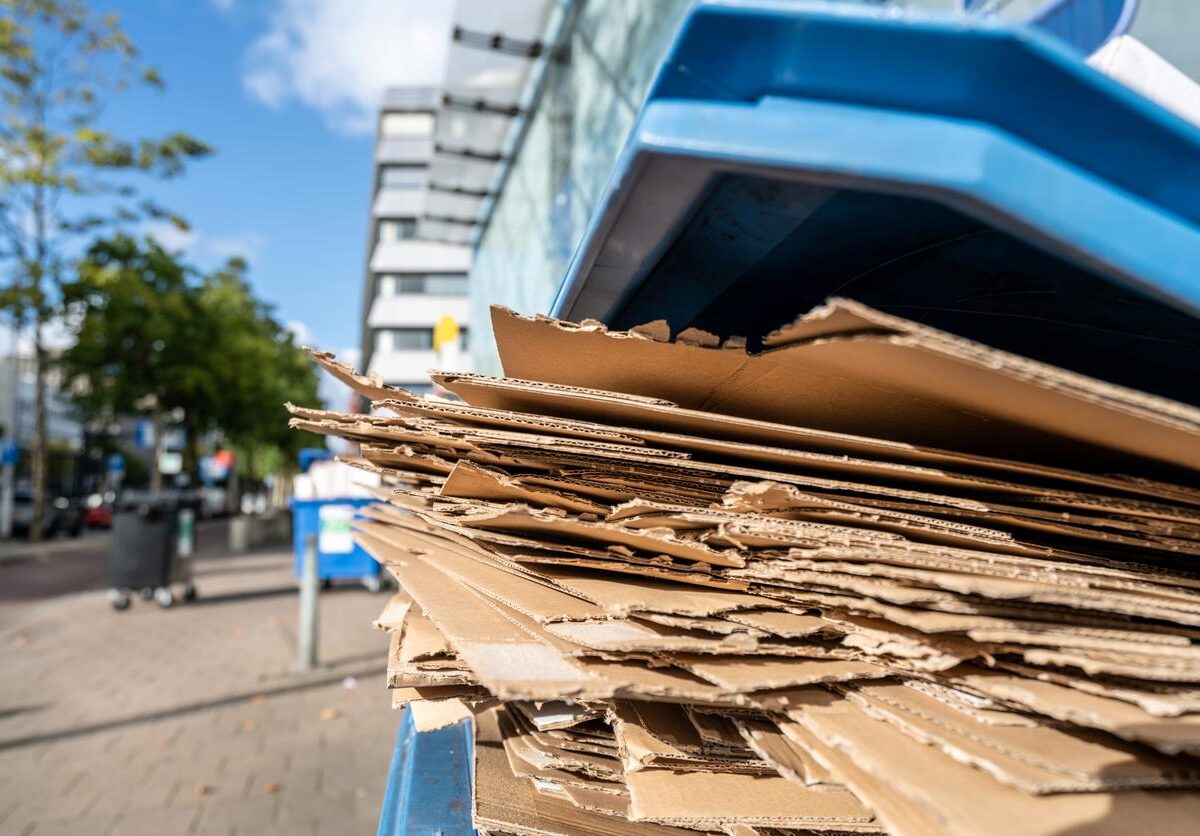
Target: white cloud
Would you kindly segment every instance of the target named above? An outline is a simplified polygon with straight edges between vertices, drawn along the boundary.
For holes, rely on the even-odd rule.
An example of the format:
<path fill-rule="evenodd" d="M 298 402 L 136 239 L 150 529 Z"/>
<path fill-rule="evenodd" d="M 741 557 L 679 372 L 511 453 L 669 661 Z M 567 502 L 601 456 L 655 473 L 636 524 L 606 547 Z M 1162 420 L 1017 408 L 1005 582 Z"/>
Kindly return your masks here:
<path fill-rule="evenodd" d="M 182 230 L 167 221 L 150 221 L 142 224 L 141 233 L 154 239 L 168 251 L 204 261 L 213 260 L 223 262 L 233 257 L 240 257 L 252 261 L 260 254 L 267 240 L 258 232 L 248 231 L 226 235 L 211 236 L 194 229 Z"/>
<path fill-rule="evenodd" d="M 220 13 L 227 13 L 231 12 L 235 4 L 235 0 L 210 0 L 210 2 Z"/>
<path fill-rule="evenodd" d="M 453 7 L 451 0 L 277 0 L 266 31 L 248 48 L 243 69 L 243 83 L 250 96 L 275 109 L 293 99 L 320 112 L 329 126 L 342 133 L 370 133 L 383 90 L 390 85 L 441 83 Z"/>
<path fill-rule="evenodd" d="M 28 326 L 18 332 L 10 323 L 0 322 L 0 357 L 8 357 L 14 354 L 24 357 L 32 357 L 34 350 L 33 345 L 32 328 Z M 72 318 L 54 317 L 42 327 L 42 345 L 52 350 L 64 349 L 74 343 L 74 330 L 76 325 Z"/>
<path fill-rule="evenodd" d="M 311 329 L 304 323 L 300 321 L 290 321 L 284 326 L 287 331 L 291 333 L 296 344 L 302 346 L 309 346 L 313 344 L 313 335 Z"/>
<path fill-rule="evenodd" d="M 206 254 L 225 260 L 234 257 L 241 257 L 251 261 L 260 253 L 266 242 L 264 236 L 252 231 L 224 236 L 206 237 L 201 240 L 199 248 Z"/>
<path fill-rule="evenodd" d="M 154 239 L 165 249 L 174 253 L 187 252 L 194 246 L 200 235 L 193 229 L 184 230 L 169 222 L 165 221 L 148 221 L 142 225 L 142 234 Z"/>

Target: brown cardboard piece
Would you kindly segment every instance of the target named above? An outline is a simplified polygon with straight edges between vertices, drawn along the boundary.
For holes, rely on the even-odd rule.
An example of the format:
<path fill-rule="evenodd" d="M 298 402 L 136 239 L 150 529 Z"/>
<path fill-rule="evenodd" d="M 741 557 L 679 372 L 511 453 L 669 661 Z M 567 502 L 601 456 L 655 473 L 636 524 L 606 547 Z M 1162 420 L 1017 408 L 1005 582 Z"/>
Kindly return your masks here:
<path fill-rule="evenodd" d="M 837 301 L 768 338 L 760 355 L 690 332 L 672 342 L 664 322 L 625 334 L 501 315 L 501 353 L 521 380 L 457 373 L 435 376 L 468 403 L 416 397 L 320 358 L 335 374 L 393 413 L 363 417 L 292 407 L 294 425 L 358 441 L 364 466 L 381 475 L 380 504 L 364 511 L 355 536 L 402 584 L 376 623 L 391 634 L 388 676 L 395 704 L 412 703 L 430 727 L 478 712 L 475 810 L 478 827 L 510 833 L 768 832 L 773 828 L 935 834 L 1122 829 L 1153 820 L 1157 833 L 1183 829 L 1200 805 L 1200 584 L 1190 564 L 1200 555 L 1200 494 L 1179 467 L 1196 466 L 1185 447 L 1200 439 L 1199 411 L 1035 364 Z"/>
<path fill-rule="evenodd" d="M 675 772 L 659 769 L 645 769 L 626 775 L 631 798 L 631 819 L 699 828 L 709 828 L 730 820 L 757 826 L 865 833 L 880 831 L 873 817 L 851 793 L 810 789 L 781 777 L 768 777 L 725 772 Z"/>
<path fill-rule="evenodd" d="M 1069 793 L 1039 796 L 1025 793 L 999 782 L 981 770 L 965 768 L 935 746 L 924 745 L 883 720 L 876 720 L 851 702 L 826 693 L 814 692 L 810 703 L 788 714 L 816 737 L 846 751 L 853 751 L 855 765 L 881 782 L 886 781 L 903 802 L 934 814 L 953 833 L 1023 834 L 1056 833 L 1094 828 L 1110 832 L 1133 832 L 1152 820 L 1158 833 L 1188 833 L 1200 814 L 1200 794 L 1177 790 L 1133 791 L 1106 793 Z M 875 807 L 889 833 L 925 832 L 907 830 L 904 821 L 891 819 L 883 806 Z M 842 776 L 869 806 L 873 806 L 869 790 Z"/>
<path fill-rule="evenodd" d="M 1200 410 L 1037 363 L 884 314 L 848 300 L 833 300 L 764 340 L 768 349 L 757 356 L 678 343 L 645 341 L 594 326 L 574 326 L 493 308 L 493 327 L 507 377 L 634 394 L 710 411 L 926 445 L 1013 457 L 1075 462 L 1099 455 L 1111 461 L 1128 461 L 1114 452 L 1200 469 Z M 841 333 L 827 331 L 817 339 L 795 339 L 809 323 L 827 320 L 853 318 L 863 324 Z"/>

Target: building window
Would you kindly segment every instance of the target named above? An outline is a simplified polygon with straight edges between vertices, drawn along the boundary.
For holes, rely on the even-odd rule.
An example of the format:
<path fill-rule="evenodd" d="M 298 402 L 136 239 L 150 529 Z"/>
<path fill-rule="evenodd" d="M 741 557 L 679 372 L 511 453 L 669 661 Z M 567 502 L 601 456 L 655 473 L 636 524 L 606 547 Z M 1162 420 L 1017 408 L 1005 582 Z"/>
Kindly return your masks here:
<path fill-rule="evenodd" d="M 427 165 L 387 165 L 380 168 L 379 187 L 386 190 L 399 189 L 414 189 L 424 187 L 427 177 Z"/>
<path fill-rule="evenodd" d="M 459 342 L 460 350 L 466 352 L 469 348 L 469 342 L 468 337 L 469 329 L 466 327 L 460 327 Z"/>
<path fill-rule="evenodd" d="M 382 297 L 413 294 L 425 294 L 449 296 L 463 296 L 468 293 L 467 276 L 462 274 L 388 274 L 379 276 L 378 285 L 378 295 Z"/>
<path fill-rule="evenodd" d="M 386 113 L 381 117 L 380 132 L 383 138 L 420 138 L 432 136 L 434 127 L 434 116 L 430 113 Z"/>
<path fill-rule="evenodd" d="M 441 275 L 429 275 L 424 278 L 424 292 L 433 295 L 459 296 L 466 295 L 468 291 L 467 276 L 460 274 L 445 274 Z"/>
<path fill-rule="evenodd" d="M 392 219 L 379 221 L 377 231 L 378 231 L 377 240 L 383 243 L 415 238 L 417 233 L 417 220 L 410 218 Z"/>
<path fill-rule="evenodd" d="M 394 328 L 390 329 L 380 329 L 375 332 L 375 350 L 379 352 L 412 351 L 428 351 L 433 349 L 433 332 L 431 328 Z"/>

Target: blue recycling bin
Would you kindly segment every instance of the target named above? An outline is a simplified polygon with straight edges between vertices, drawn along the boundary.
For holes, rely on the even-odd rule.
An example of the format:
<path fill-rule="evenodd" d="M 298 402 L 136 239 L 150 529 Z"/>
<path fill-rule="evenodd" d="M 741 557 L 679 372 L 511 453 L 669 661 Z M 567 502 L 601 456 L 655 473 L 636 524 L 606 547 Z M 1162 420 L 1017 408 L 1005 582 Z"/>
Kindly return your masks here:
<path fill-rule="evenodd" d="M 1122 385 L 1193 403 L 1199 395 L 1186 370 L 1200 361 L 1200 128 L 1090 67 L 1076 49 L 1033 27 L 844 4 L 765 4 L 707 1 L 692 9 L 664 62 L 550 311 L 566 320 L 597 319 L 617 329 L 665 318 L 676 332 L 692 326 L 724 337 L 765 335 L 832 296 L 842 296 L 988 345 Z"/>
<path fill-rule="evenodd" d="M 296 576 L 301 577 L 303 570 L 304 552 L 307 535 L 312 534 L 317 538 L 318 577 L 324 581 L 352 579 L 361 581 L 374 592 L 380 588 L 380 566 L 366 551 L 353 540 L 352 522 L 360 508 L 375 502 L 372 498 L 346 497 L 344 498 L 292 500 L 293 522 L 293 540 Z"/>
<path fill-rule="evenodd" d="M 470 721 L 463 720 L 436 730 L 417 732 L 410 711 L 404 710 L 392 756 L 376 836 L 405 836 L 409 834 L 442 834 L 446 836 L 474 836 L 471 812 L 472 786 L 472 731 Z"/>

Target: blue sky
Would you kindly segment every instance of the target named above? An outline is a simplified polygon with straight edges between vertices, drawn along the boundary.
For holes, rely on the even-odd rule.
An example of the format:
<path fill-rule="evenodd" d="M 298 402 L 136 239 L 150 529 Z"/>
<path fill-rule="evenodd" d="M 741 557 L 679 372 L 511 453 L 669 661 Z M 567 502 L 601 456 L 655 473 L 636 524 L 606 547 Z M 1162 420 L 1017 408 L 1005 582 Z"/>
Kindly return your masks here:
<path fill-rule="evenodd" d="M 374 103 L 385 83 L 425 83 L 439 79 L 453 0 L 91 0 L 94 11 L 116 11 L 148 63 L 158 67 L 167 82 L 166 93 L 143 91 L 126 94 L 107 112 L 106 121 L 126 135 L 143 136 L 184 129 L 214 146 L 218 154 L 194 165 L 183 178 L 151 186 L 146 190 L 193 225 L 190 235 L 159 229 L 161 239 L 204 268 L 214 266 L 235 253 L 248 257 L 256 294 L 275 305 L 280 321 L 297 324 L 317 346 L 340 352 L 358 344 L 358 325 L 370 181 Z"/>

